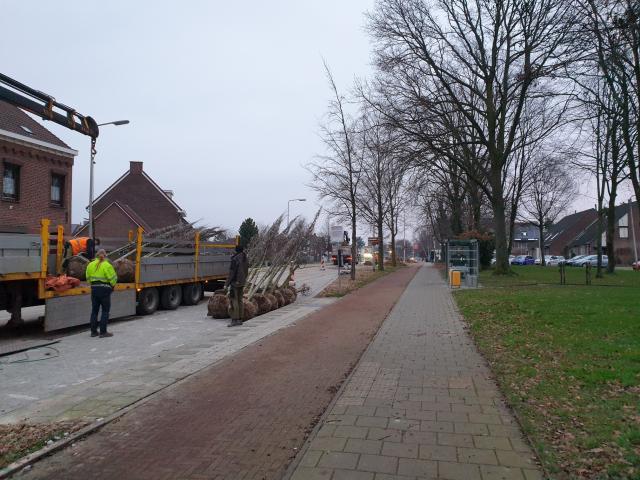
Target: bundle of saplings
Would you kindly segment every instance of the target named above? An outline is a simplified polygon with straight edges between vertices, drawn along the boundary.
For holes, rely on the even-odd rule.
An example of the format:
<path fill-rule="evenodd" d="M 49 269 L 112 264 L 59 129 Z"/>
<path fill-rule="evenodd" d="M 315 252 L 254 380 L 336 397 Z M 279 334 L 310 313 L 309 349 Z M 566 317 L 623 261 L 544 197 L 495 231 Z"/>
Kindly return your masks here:
<path fill-rule="evenodd" d="M 281 230 L 283 226 L 283 216 L 278 217 L 274 223 L 263 228 L 252 239 L 246 250 L 249 263 L 249 273 L 245 290 L 245 320 L 257 315 L 261 315 L 294 302 L 297 296 L 297 290 L 290 285 L 293 276 L 300 263 L 299 259 L 302 249 L 307 245 L 314 230 L 316 222 L 319 216 L 319 211 L 310 224 L 303 219 L 295 218 Z M 224 317 L 225 310 L 229 308 L 228 298 L 223 294 L 214 294 L 211 298 L 209 304 L 209 315 L 216 318 L 227 318 L 229 313 Z"/>

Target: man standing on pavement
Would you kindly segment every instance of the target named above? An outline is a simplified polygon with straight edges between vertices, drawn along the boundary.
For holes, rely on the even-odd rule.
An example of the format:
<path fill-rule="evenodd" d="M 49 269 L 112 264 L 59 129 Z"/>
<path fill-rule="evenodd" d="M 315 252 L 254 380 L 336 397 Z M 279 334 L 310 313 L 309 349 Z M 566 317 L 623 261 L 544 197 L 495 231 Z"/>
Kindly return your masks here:
<path fill-rule="evenodd" d="M 86 271 L 86 277 L 91 286 L 91 294 L 92 308 L 90 320 L 91 330 L 91 337 L 99 336 L 101 338 L 114 336 L 112 333 L 107 332 L 107 326 L 111 302 L 111 294 L 117 282 L 117 276 L 113 267 L 106 259 L 106 250 L 100 249 L 97 253 L 97 258 L 88 264 Z M 102 309 L 98 334 L 98 315 L 100 308 Z"/>
<path fill-rule="evenodd" d="M 245 283 L 248 276 L 248 260 L 243 247 L 239 244 L 235 249 L 236 253 L 232 256 L 229 273 L 225 284 L 231 303 L 231 322 L 227 325 L 230 327 L 241 325 L 244 313 L 243 296 Z"/>

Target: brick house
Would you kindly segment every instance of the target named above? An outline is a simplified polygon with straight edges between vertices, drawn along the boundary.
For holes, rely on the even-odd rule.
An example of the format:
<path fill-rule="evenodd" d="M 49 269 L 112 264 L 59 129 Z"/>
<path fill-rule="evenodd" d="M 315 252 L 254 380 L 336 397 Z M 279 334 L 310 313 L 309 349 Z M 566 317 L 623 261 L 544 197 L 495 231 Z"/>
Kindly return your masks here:
<path fill-rule="evenodd" d="M 29 115 L 13 105 L 0 101 L 0 173 L 2 180 L 0 184 L 0 232 L 29 233 L 39 233 L 41 218 L 49 218 L 53 225 L 62 224 L 66 230 L 70 229 L 71 219 L 72 170 L 74 159 L 78 152 L 72 149 Z"/>
<path fill-rule="evenodd" d="M 640 213 L 637 201 L 631 204 L 627 203 L 616 206 L 615 211 L 615 225 L 614 234 L 615 238 L 614 243 L 616 264 L 623 265 L 629 265 L 635 261 L 636 254 L 640 255 Z M 597 245 L 598 229 L 597 220 L 594 219 L 585 230 L 568 244 L 569 256 L 580 255 L 595 255 L 597 252 Z M 602 226 L 603 230 L 602 236 L 603 254 L 607 254 L 607 245 L 606 226 L 607 220 L 605 215 Z M 634 238 L 636 243 L 634 249 Z"/>
<path fill-rule="evenodd" d="M 545 234 L 545 255 L 561 255 L 566 257 L 570 257 L 570 244 L 588 228 L 596 220 L 597 216 L 596 210 L 592 208 L 586 210 L 574 213 L 566 216 L 550 227 Z"/>
<path fill-rule="evenodd" d="M 530 255 L 538 258 L 539 246 L 539 231 L 537 226 L 529 223 L 516 223 L 514 226 L 514 230 L 511 254 L 516 255 Z"/>
<path fill-rule="evenodd" d="M 94 201 L 93 207 L 94 215 L 94 230 L 96 237 L 126 238 L 130 230 L 135 230 L 140 226 L 147 232 L 156 229 L 184 222 L 186 213 L 173 199 L 173 192 L 169 190 L 163 190 L 143 169 L 143 162 L 132 162 L 129 169 L 99 196 Z M 88 235 L 88 224 L 84 224 L 76 231 L 76 236 Z"/>

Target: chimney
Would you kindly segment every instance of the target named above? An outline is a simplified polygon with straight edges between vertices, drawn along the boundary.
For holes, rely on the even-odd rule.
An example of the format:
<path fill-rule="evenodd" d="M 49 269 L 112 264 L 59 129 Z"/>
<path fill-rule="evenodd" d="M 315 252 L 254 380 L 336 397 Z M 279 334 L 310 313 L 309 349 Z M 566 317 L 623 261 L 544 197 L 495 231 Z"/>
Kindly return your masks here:
<path fill-rule="evenodd" d="M 130 161 L 130 173 L 135 174 L 141 174 L 143 171 L 143 162 Z"/>

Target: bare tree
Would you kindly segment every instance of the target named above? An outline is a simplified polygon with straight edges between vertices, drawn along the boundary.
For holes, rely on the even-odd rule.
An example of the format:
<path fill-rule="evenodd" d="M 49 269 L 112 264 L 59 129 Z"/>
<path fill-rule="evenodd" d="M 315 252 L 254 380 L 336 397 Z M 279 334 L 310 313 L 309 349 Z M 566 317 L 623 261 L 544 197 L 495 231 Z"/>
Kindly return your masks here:
<path fill-rule="evenodd" d="M 336 208 L 333 213 L 348 220 L 351 224 L 352 238 L 351 251 L 352 255 L 351 270 L 351 278 L 355 280 L 357 254 L 356 235 L 358 200 L 358 190 L 361 178 L 361 170 L 360 159 L 356 151 L 355 137 L 357 133 L 355 122 L 346 110 L 346 99 L 339 91 L 329 68 L 325 61 L 324 65 L 328 81 L 332 91 L 333 97 L 329 104 L 326 121 L 322 128 L 322 137 L 328 153 L 319 156 L 317 161 L 307 167 L 314 177 L 310 186 L 319 193 L 320 197 L 331 200 Z"/>
<path fill-rule="evenodd" d="M 407 164 L 403 159 L 404 151 L 401 146 L 396 145 L 394 152 L 387 165 L 387 173 L 383 187 L 383 192 L 387 207 L 384 219 L 391 236 L 391 256 L 393 266 L 397 266 L 396 249 L 396 238 L 398 231 L 398 226 L 400 215 L 406 210 L 409 199 L 409 195 L 406 189 L 405 179 L 405 175 L 407 171 Z"/>
<path fill-rule="evenodd" d="M 633 0 L 583 0 L 581 4 L 587 13 L 588 21 L 587 35 L 596 40 L 595 55 L 599 73 L 606 84 L 612 100 L 616 103 L 618 114 L 618 127 L 621 141 L 625 147 L 617 152 L 622 154 L 627 164 L 636 199 L 640 201 L 640 3 Z"/>
<path fill-rule="evenodd" d="M 390 174 L 389 167 L 391 160 L 391 151 L 393 147 L 393 140 L 389 128 L 385 126 L 376 112 L 369 110 L 365 107 L 362 113 L 361 120 L 362 130 L 359 136 L 361 141 L 362 163 L 361 187 L 359 191 L 359 199 L 360 211 L 367 222 L 375 225 L 377 230 L 379 259 L 378 264 L 380 270 L 384 270 L 384 234 L 383 230 L 385 218 L 388 212 L 388 205 L 387 186 Z"/>
<path fill-rule="evenodd" d="M 373 13 L 369 14 L 369 30 L 376 43 L 376 57 L 379 74 L 379 90 L 386 105 L 384 109 L 397 126 L 427 145 L 444 135 L 461 148 L 474 148 L 472 165 L 459 158 L 457 163 L 482 189 L 492 208 L 496 241 L 496 273 L 509 272 L 508 254 L 507 215 L 516 215 L 507 206 L 511 198 L 508 185 L 510 177 L 523 173 L 523 164 L 517 165 L 517 152 L 527 144 L 548 137 L 562 121 L 567 107 L 567 83 L 551 77 L 568 63 L 575 53 L 570 43 L 571 21 L 575 19 L 572 0 L 504 0 L 493 2 L 469 2 L 465 0 L 439 0 L 429 3 L 423 0 L 379 0 Z M 536 129 L 522 129 L 522 121 L 526 116 L 537 121 Z M 510 182 L 520 188 L 520 180 L 516 178 Z M 535 117 L 543 108 L 544 116 Z"/>
<path fill-rule="evenodd" d="M 539 245 L 541 257 L 541 264 L 545 267 L 544 231 L 553 224 L 560 215 L 573 201 L 576 190 L 576 185 L 565 166 L 567 162 L 556 156 L 547 156 L 537 163 L 536 168 L 531 172 L 529 189 L 525 194 L 523 209 L 526 213 L 526 219 L 532 224 L 538 228 L 539 236 Z"/>

